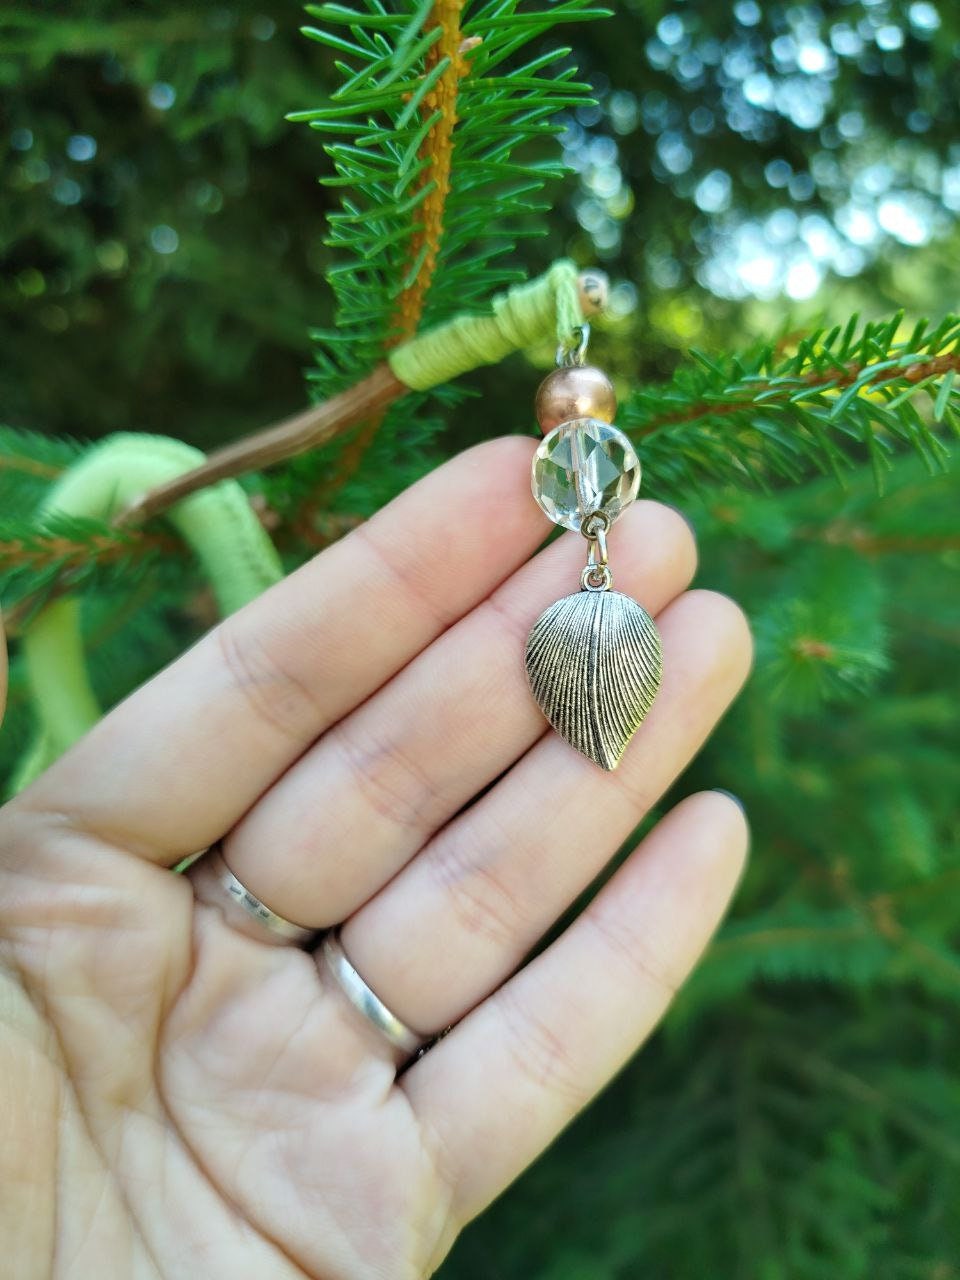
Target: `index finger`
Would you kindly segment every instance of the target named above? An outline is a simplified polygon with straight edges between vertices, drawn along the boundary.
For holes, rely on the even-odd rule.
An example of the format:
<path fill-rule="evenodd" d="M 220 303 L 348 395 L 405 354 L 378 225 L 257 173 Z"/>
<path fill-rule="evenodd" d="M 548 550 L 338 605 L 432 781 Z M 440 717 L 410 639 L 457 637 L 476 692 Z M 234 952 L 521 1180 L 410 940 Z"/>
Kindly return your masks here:
<path fill-rule="evenodd" d="M 541 542 L 550 528 L 529 494 L 529 467 L 535 441 L 509 437 L 485 443 L 448 462 L 410 488 L 370 520 L 212 630 L 179 659 L 119 705 L 12 803 L 50 814 L 158 863 L 172 863 L 216 841 L 323 731 L 369 695 L 510 574 Z"/>

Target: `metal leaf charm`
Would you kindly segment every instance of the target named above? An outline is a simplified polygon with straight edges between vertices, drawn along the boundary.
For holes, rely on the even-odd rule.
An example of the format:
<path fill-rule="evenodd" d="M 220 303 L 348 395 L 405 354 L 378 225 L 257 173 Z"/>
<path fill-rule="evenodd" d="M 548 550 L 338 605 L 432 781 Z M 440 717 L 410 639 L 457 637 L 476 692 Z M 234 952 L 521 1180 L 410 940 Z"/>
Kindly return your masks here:
<path fill-rule="evenodd" d="M 659 633 L 649 614 L 633 598 L 611 590 L 583 590 L 551 604 L 531 629 L 526 648 L 526 670 L 534 697 L 551 725 L 572 747 L 608 771 L 617 767 L 629 742 L 650 709 L 662 678 L 662 649 Z"/>

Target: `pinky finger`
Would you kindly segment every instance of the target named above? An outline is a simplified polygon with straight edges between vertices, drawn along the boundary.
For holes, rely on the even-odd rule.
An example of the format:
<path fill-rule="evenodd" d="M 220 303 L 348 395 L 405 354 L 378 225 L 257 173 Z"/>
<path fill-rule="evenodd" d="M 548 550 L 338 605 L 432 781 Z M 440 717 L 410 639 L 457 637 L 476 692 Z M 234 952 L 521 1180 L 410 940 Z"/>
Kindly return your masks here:
<path fill-rule="evenodd" d="M 548 948 L 466 1018 L 400 1081 L 429 1133 L 434 1134 L 454 1198 L 454 1215 L 461 1224 L 470 1220 L 519 1175 L 620 1068 L 654 1028 L 711 937 L 733 893 L 747 853 L 748 827 L 740 807 L 724 793 L 708 791 L 689 797 L 674 808 L 645 839 L 584 913 Z"/>

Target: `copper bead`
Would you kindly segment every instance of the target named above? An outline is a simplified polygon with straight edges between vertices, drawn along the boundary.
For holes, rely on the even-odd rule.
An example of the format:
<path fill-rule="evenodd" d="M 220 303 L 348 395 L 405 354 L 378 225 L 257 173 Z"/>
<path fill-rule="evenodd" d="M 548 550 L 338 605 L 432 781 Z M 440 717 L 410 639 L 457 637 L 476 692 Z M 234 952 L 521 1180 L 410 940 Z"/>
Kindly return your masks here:
<path fill-rule="evenodd" d="M 535 411 L 538 422 L 544 435 L 562 423 L 576 418 L 591 417 L 608 423 L 613 421 L 616 413 L 616 400 L 613 387 L 607 376 L 597 367 L 586 365 L 556 368 L 543 380 L 536 394 Z"/>

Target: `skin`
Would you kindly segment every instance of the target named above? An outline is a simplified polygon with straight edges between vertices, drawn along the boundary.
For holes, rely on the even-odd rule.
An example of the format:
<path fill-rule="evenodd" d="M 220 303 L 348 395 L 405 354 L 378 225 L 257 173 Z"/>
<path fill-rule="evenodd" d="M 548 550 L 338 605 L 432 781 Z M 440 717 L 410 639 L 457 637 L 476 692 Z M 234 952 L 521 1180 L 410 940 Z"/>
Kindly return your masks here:
<path fill-rule="evenodd" d="M 576 589 L 585 547 L 571 534 L 533 556 L 549 529 L 526 488 L 532 443 L 515 437 L 480 446 L 438 469 L 362 527 L 229 619 L 123 704 L 0 814 L 0 1231 L 8 1273 L 19 1278 L 412 1280 L 433 1273 L 464 1224 L 496 1197 L 620 1068 L 655 1026 L 717 926 L 741 872 L 749 836 L 740 806 L 719 791 L 691 795 L 661 820 L 576 921 L 525 966 L 529 950 L 600 870 L 701 745 L 745 680 L 752 659 L 749 625 L 728 597 L 689 587 L 697 565 L 693 534 L 673 508 L 641 500 L 618 523 L 609 542 L 618 585 L 656 614 L 664 643 L 664 686 L 617 772 L 602 773 L 548 731 L 524 684 L 523 636 L 547 603 Z M 354 965 L 393 1011 L 424 1035 L 457 1024 L 425 1055 L 398 1075 L 399 1057 L 353 1009 L 312 952 L 268 943 L 253 924 L 235 918 L 197 872 L 175 877 L 167 868 L 225 835 L 224 856 L 237 876 L 276 911 L 312 928 L 344 921 L 343 944 Z"/>

